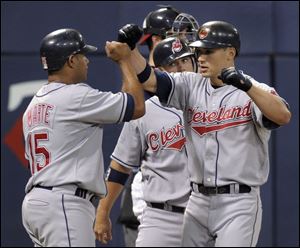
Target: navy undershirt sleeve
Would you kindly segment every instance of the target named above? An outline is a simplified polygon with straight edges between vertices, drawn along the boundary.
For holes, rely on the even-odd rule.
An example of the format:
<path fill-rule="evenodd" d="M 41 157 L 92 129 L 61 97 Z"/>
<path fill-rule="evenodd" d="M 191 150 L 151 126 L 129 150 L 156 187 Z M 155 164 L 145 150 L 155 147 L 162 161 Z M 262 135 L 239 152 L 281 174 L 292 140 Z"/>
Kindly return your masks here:
<path fill-rule="evenodd" d="M 157 84 L 157 89 L 156 94 L 159 98 L 161 102 L 166 103 L 167 103 L 172 87 L 171 79 L 169 77 L 166 72 L 163 72 L 159 70 L 154 70 L 156 76 Z"/>
<path fill-rule="evenodd" d="M 134 102 L 133 96 L 127 93 L 126 92 L 127 96 L 127 103 L 126 110 L 123 120 L 123 122 L 127 122 L 131 120 L 133 116 L 134 110 L 135 105 Z"/>

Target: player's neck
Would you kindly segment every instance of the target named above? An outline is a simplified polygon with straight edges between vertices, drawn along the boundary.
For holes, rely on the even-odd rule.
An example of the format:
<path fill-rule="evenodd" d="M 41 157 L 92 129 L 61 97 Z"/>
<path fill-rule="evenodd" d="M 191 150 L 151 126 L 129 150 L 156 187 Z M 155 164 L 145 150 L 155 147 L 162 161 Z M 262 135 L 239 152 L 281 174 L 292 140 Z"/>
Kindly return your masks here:
<path fill-rule="evenodd" d="M 215 88 L 217 88 L 225 85 L 222 80 L 221 80 L 217 77 L 211 77 L 210 80 L 211 81 L 211 85 Z"/>
<path fill-rule="evenodd" d="M 74 82 L 73 80 L 67 77 L 64 77 L 60 75 L 49 75 L 48 78 L 48 83 L 61 82 L 59 83 L 69 84 L 73 84 Z"/>
<path fill-rule="evenodd" d="M 66 84 L 73 84 L 78 82 L 79 81 L 74 78 L 74 76 L 68 71 L 61 70 L 59 71 L 52 73 L 54 74 L 48 75 L 48 82 L 50 83 L 54 82 L 58 82 Z"/>
<path fill-rule="evenodd" d="M 153 50 L 155 49 L 152 49 L 149 54 L 149 57 L 148 64 L 153 67 L 155 66 L 153 58 Z"/>

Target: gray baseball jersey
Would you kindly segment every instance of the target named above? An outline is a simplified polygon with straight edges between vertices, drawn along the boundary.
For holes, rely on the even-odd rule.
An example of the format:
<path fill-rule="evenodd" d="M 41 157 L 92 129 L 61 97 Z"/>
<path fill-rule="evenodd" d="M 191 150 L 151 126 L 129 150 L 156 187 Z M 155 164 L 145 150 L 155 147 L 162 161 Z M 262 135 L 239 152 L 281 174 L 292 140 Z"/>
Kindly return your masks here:
<path fill-rule="evenodd" d="M 185 72 L 181 73 L 170 74 L 171 83 L 169 96 L 166 105 L 175 107 L 183 111 L 187 141 L 188 163 L 191 176 L 191 181 L 197 183 L 190 197 L 184 216 L 182 246 L 186 247 L 227 246 L 256 246 L 261 225 L 262 211 L 259 186 L 266 182 L 269 171 L 268 142 L 270 135 L 270 129 L 277 126 L 265 118 L 257 106 L 245 92 L 230 85 L 226 85 L 218 88 L 213 88 L 209 79 L 203 77 L 199 74 Z M 203 184 L 209 187 L 217 187 L 230 184 L 230 194 L 214 194 L 208 195 L 200 193 L 197 184 Z M 253 84 L 266 90 L 276 94 L 274 89 L 249 77 Z M 239 184 L 245 184 L 251 186 L 251 193 L 239 193 Z"/>
<path fill-rule="evenodd" d="M 128 95 L 125 93 L 100 92 L 83 83 L 69 85 L 60 83 L 51 83 L 42 87 L 33 98 L 23 116 L 23 128 L 25 140 L 25 156 L 29 161 L 32 175 L 29 180 L 26 186 L 26 192 L 30 191 L 33 185 L 56 186 L 70 184 L 75 184 L 81 188 L 88 190 L 100 196 L 106 195 L 106 187 L 103 178 L 103 156 L 101 148 L 103 132 L 102 124 L 122 122 L 126 112 Z"/>
<path fill-rule="evenodd" d="M 157 97 L 153 97 L 146 101 L 146 114 L 141 118 L 125 123 L 117 144 L 111 158 L 126 167 L 135 168 L 141 166 L 143 178 L 143 190 L 144 200 L 150 202 L 167 202 L 172 205 L 181 206 L 186 206 L 190 191 L 188 170 L 187 169 L 187 162 L 185 145 L 185 138 L 183 126 L 182 112 L 172 108 L 166 108 L 161 105 Z"/>
<path fill-rule="evenodd" d="M 220 186 L 238 182 L 252 186 L 259 186 L 266 182 L 269 171 L 268 142 L 270 135 L 270 130 L 266 127 L 268 122 L 264 121 L 263 114 L 246 93 L 230 85 L 214 89 L 211 84 L 209 79 L 203 77 L 199 74 L 185 72 L 183 73 L 171 73 L 170 77 L 172 84 L 172 88 L 166 106 L 171 106 L 183 110 L 185 126 L 186 130 L 189 166 L 191 181 L 198 183 L 202 183 L 206 186 Z M 251 77 L 251 82 L 256 85 L 276 94 L 274 89 L 265 84 L 259 83 Z"/>

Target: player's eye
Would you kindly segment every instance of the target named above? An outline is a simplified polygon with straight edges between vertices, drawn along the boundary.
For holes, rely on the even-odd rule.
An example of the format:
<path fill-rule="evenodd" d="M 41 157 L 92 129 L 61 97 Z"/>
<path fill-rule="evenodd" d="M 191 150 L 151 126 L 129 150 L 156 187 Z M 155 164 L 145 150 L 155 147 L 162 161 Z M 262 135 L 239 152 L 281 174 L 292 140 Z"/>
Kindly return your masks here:
<path fill-rule="evenodd" d="M 202 50 L 198 49 L 196 51 L 196 55 L 198 59 L 200 55 L 209 55 L 215 52 L 215 49 L 200 49 Z"/>
<path fill-rule="evenodd" d="M 185 64 L 186 63 L 188 62 L 188 58 L 183 58 L 182 57 L 181 62 Z"/>
<path fill-rule="evenodd" d="M 174 62 L 172 63 L 170 63 L 169 66 L 171 67 L 175 67 L 176 65 L 176 63 Z"/>

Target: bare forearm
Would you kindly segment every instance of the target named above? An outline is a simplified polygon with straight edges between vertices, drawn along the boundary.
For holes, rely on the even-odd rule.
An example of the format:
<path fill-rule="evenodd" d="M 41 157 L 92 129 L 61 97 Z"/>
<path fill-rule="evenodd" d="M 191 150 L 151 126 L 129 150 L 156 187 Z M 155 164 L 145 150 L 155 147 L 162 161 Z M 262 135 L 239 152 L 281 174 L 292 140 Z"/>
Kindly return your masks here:
<path fill-rule="evenodd" d="M 147 63 L 146 59 L 141 55 L 137 47 L 131 53 L 131 63 L 136 73 L 136 74 L 140 74 L 145 68 Z M 151 68 L 151 73 L 149 79 L 145 82 L 142 85 L 144 89 L 145 90 L 154 93 L 156 92 L 156 87 L 157 89 L 156 82 L 156 77 L 153 68 Z"/>
<path fill-rule="evenodd" d="M 136 73 L 137 74 L 141 73 L 144 69 L 146 65 L 147 62 L 145 58 L 142 56 L 137 47 L 133 50 L 132 49 L 130 60 L 131 58 L 131 63 L 133 66 Z"/>
<path fill-rule="evenodd" d="M 101 212 L 108 216 L 109 216 L 111 210 L 116 200 L 119 196 L 124 186 L 121 184 L 113 182 L 108 181 L 106 182 L 107 190 L 107 196 L 104 198 L 100 200 L 97 211 Z M 113 169 L 123 173 L 129 174 L 131 170 L 122 166 L 114 160 L 112 160 L 110 166 Z"/>
<path fill-rule="evenodd" d="M 278 124 L 279 125 L 283 125 L 287 124 L 290 120 L 291 116 L 290 112 L 286 106 L 279 97 L 268 92 L 254 85 L 250 88 L 247 93 L 252 99 L 265 116 L 270 120 Z"/>
<path fill-rule="evenodd" d="M 116 200 L 119 196 L 124 186 L 120 184 L 112 182 L 106 182 L 107 190 L 108 193 L 106 197 L 100 200 L 99 203 L 97 210 L 97 214 L 101 214 L 100 213 L 103 215 L 109 216 L 112 208 Z"/>

